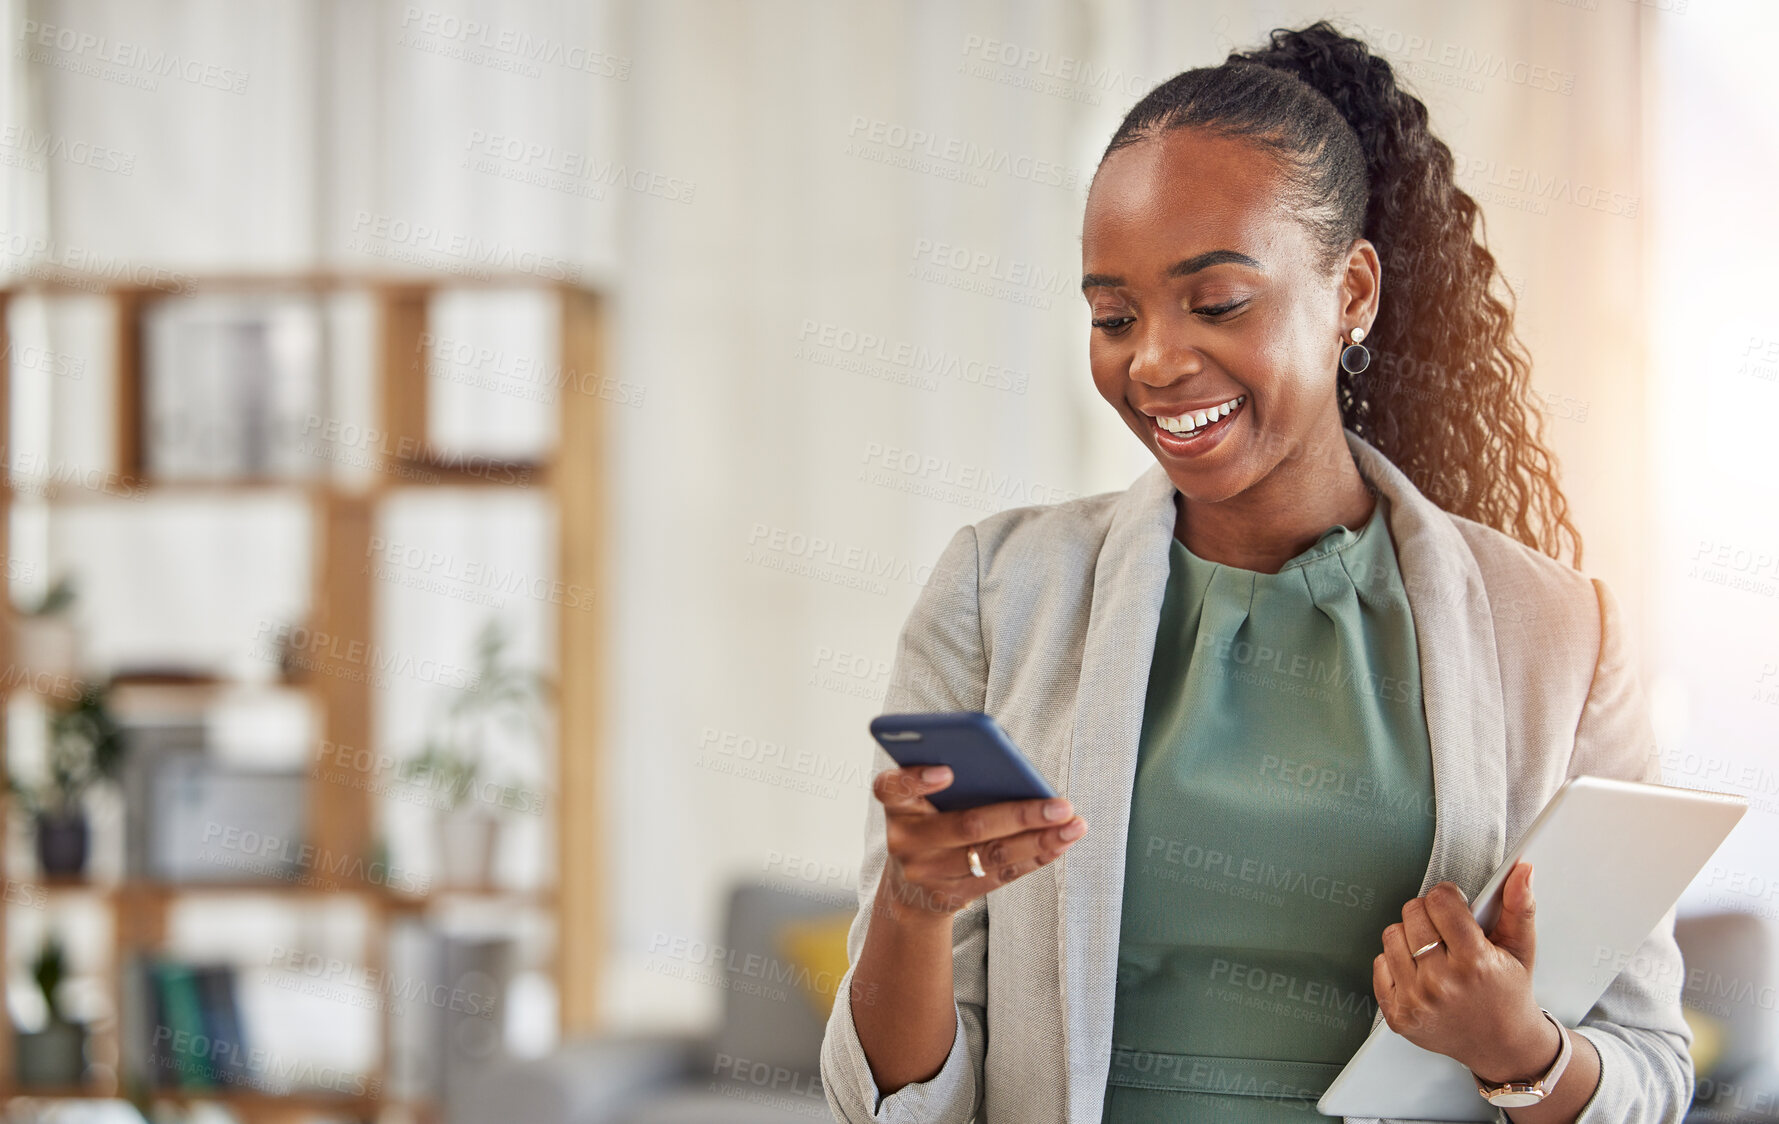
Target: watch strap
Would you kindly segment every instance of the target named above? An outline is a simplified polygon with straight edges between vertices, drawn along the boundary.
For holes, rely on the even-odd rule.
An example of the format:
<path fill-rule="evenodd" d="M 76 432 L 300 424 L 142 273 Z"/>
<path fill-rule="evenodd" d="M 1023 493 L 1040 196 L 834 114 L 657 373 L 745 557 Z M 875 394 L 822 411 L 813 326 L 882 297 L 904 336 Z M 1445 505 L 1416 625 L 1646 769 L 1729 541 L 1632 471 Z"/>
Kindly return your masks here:
<path fill-rule="evenodd" d="M 1478 1093 L 1492 1104 L 1510 1107 L 1523 1107 L 1541 1100 L 1550 1093 L 1560 1079 L 1572 1056 L 1573 1047 L 1570 1034 L 1558 1019 L 1547 1010 L 1540 1007 L 1540 1014 L 1551 1022 L 1559 1031 L 1560 1049 L 1552 1065 L 1540 1076 L 1530 1082 L 1509 1082 L 1490 1087 L 1477 1078 Z"/>

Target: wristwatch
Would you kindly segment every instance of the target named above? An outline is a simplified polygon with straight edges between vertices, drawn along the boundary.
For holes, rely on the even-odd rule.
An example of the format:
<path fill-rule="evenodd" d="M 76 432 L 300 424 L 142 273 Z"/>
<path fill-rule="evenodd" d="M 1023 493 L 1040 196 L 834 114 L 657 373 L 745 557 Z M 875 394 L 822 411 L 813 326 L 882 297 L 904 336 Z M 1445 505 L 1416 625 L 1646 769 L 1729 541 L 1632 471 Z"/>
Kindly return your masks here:
<path fill-rule="evenodd" d="M 1571 1057 L 1572 1047 L 1570 1036 L 1559 1020 L 1547 1010 L 1540 1008 L 1540 1013 L 1558 1028 L 1561 1045 L 1555 1061 L 1545 1073 L 1530 1083 L 1510 1082 L 1492 1087 L 1484 1085 L 1481 1080 L 1477 1081 L 1478 1092 L 1491 1104 L 1501 1108 L 1524 1107 L 1538 1103 L 1552 1091 L 1563 1073 Z"/>

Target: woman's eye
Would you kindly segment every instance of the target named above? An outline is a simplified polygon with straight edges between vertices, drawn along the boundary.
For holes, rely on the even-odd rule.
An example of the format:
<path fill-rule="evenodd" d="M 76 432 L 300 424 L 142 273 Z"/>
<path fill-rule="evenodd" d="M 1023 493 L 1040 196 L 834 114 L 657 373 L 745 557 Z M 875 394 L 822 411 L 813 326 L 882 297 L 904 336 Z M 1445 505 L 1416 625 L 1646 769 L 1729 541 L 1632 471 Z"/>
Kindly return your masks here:
<path fill-rule="evenodd" d="M 1191 310 L 1196 314 L 1213 318 L 1222 316 L 1234 311 L 1248 303 L 1246 299 L 1232 301 L 1217 305 L 1200 306 Z"/>
<path fill-rule="evenodd" d="M 1094 318 L 1091 322 L 1093 327 L 1114 334 L 1126 327 L 1129 323 L 1134 322 L 1134 317 L 1124 316 L 1108 316 L 1110 317 Z"/>

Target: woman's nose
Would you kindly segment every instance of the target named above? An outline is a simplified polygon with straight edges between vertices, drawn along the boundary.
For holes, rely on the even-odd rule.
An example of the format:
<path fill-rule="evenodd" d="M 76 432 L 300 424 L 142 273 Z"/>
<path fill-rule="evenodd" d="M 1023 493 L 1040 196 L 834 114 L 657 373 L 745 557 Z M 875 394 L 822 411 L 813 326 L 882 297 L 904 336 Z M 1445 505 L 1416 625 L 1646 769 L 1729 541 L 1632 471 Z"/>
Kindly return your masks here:
<path fill-rule="evenodd" d="M 1159 325 L 1140 334 L 1130 366 L 1130 378 L 1154 387 L 1166 386 L 1203 369 L 1203 359 L 1199 352 L 1175 330 Z"/>

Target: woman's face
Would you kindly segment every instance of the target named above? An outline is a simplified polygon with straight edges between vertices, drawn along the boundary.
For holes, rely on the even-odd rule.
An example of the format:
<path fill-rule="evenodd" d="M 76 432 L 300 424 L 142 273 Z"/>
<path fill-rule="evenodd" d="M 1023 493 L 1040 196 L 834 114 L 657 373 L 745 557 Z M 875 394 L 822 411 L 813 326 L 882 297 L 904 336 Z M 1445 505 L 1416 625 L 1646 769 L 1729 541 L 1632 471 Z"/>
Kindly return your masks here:
<path fill-rule="evenodd" d="M 1283 173 L 1274 158 L 1249 143 L 1181 127 L 1113 152 L 1099 168 L 1087 199 L 1083 238 L 1083 290 L 1094 320 L 1089 356 L 1097 389 L 1158 459 L 1180 492 L 1195 502 L 1214 503 L 1242 494 L 1285 463 L 1321 453 L 1348 457 L 1335 397 L 1337 362 L 1348 328 L 1369 328 L 1375 313 L 1378 271 L 1375 251 L 1362 239 L 1332 271 L 1320 268 L 1324 253 L 1307 227 L 1290 213 Z M 1204 424 L 1178 418 L 1210 409 Z"/>

